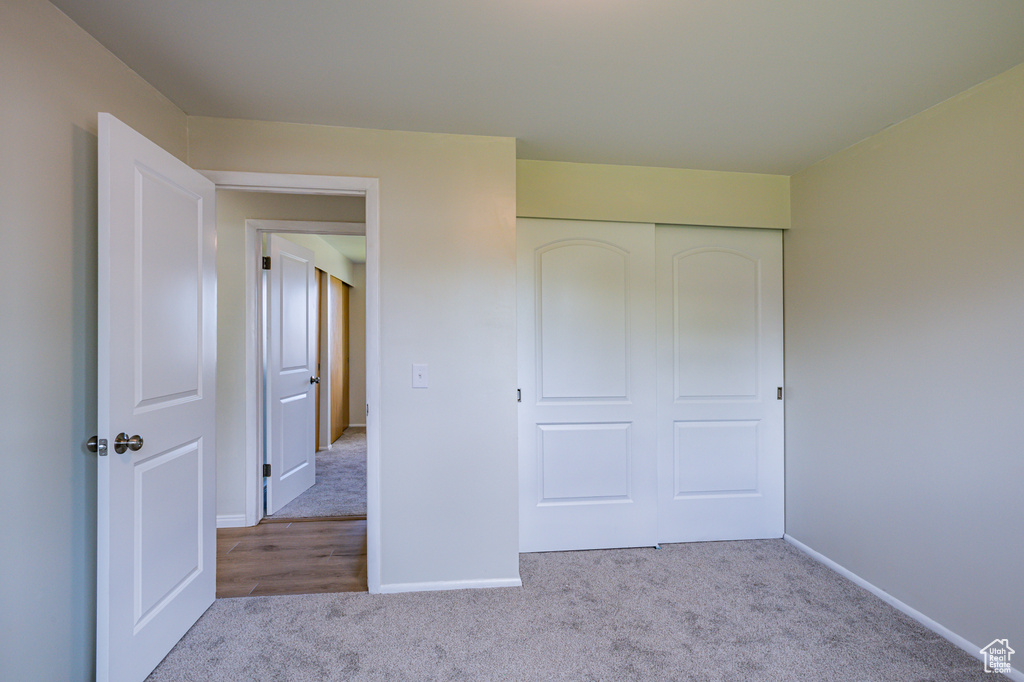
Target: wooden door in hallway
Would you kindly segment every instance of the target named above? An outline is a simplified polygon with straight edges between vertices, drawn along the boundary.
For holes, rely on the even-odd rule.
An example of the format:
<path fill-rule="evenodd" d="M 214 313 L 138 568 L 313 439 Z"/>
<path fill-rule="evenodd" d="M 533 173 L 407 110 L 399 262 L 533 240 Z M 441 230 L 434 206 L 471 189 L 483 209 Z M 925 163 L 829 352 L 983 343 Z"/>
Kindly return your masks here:
<path fill-rule="evenodd" d="M 349 286 L 337 278 L 329 275 L 329 291 L 330 343 L 331 347 L 330 360 L 331 443 L 340 438 L 349 422 Z"/>

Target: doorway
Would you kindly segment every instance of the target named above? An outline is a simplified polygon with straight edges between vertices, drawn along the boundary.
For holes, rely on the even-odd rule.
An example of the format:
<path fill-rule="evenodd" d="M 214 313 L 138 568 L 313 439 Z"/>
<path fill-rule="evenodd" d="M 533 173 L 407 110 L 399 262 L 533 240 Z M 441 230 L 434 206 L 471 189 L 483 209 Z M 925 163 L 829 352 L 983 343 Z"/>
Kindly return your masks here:
<path fill-rule="evenodd" d="M 263 380 L 258 413 L 263 462 L 260 480 L 264 517 L 256 527 L 218 532 L 218 597 L 366 590 L 366 482 L 367 458 L 365 418 L 366 256 L 365 209 L 363 198 L 260 194 L 218 191 L 219 215 L 302 215 L 323 218 L 341 217 L 348 220 L 310 220 L 245 219 L 244 228 L 258 244 L 256 289 L 258 327 L 257 342 L 257 375 Z M 348 372 L 352 354 L 357 360 L 358 374 Z M 354 402 L 360 408 L 348 412 Z"/>
<path fill-rule="evenodd" d="M 364 404 L 366 431 L 366 518 L 361 521 L 365 530 L 365 584 L 371 593 L 380 590 L 379 447 L 380 364 L 379 359 L 379 217 L 378 180 L 371 178 L 354 178 L 327 176 L 299 176 L 259 173 L 207 171 L 205 175 L 215 183 L 218 190 L 235 190 L 258 193 L 361 197 L 365 202 L 364 228 L 366 244 L 365 281 L 366 395 Z M 219 520 L 220 527 L 237 526 L 239 531 L 255 527 L 264 517 L 262 475 L 262 410 L 263 380 L 260 369 L 260 307 L 258 297 L 261 268 L 260 238 L 255 227 L 247 225 L 240 245 L 244 255 L 244 265 L 237 274 L 239 282 L 244 282 L 244 309 L 238 312 L 245 330 L 243 348 L 235 355 L 239 358 L 237 376 L 228 378 L 244 388 L 238 395 L 238 408 L 245 426 L 237 480 L 244 478 L 244 518 Z M 346 231 L 333 225 L 315 227 L 316 232 L 331 234 Z M 310 232 L 308 224 L 302 230 Z"/>

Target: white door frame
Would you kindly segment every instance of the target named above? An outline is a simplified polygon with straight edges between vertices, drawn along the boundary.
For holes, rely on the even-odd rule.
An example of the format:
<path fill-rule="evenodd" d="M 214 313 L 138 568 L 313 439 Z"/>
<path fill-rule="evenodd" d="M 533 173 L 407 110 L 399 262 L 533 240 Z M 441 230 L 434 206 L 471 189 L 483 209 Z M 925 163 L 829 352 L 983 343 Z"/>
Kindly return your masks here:
<path fill-rule="evenodd" d="M 215 183 L 217 189 L 294 194 L 365 196 L 366 276 L 366 335 L 367 455 L 367 576 L 369 593 L 379 593 L 381 580 L 380 475 L 380 326 L 379 263 L 379 180 L 374 178 L 223 171 L 199 171 Z M 260 472 L 262 468 L 261 439 L 261 379 L 258 371 L 260 352 L 258 301 L 260 242 L 256 227 L 247 221 L 245 240 L 246 278 L 245 386 L 246 442 L 246 525 L 256 525 L 263 515 Z M 301 229 L 289 230 L 287 223 L 272 226 L 273 231 L 296 231 L 309 232 L 308 223 Z M 323 232 L 337 234 L 353 234 L 334 228 Z"/>

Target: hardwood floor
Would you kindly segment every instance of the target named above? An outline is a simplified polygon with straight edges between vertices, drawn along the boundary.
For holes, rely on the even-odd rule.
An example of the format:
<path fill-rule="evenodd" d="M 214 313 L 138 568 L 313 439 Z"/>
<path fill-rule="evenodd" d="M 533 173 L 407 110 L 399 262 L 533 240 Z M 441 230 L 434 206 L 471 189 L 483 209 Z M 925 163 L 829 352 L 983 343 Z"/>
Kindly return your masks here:
<path fill-rule="evenodd" d="M 265 523 L 253 527 L 219 529 L 217 533 L 217 598 L 230 597 L 352 591 L 366 591 L 366 519 L 325 520 L 313 519 Z"/>

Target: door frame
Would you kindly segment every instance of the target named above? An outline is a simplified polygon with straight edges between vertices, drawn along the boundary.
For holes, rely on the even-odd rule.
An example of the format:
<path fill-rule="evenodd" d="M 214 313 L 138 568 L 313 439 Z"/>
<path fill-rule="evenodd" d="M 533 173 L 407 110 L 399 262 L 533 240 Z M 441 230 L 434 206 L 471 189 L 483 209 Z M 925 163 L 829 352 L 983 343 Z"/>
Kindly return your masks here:
<path fill-rule="evenodd" d="M 359 196 L 365 197 L 366 279 L 367 512 L 367 578 L 369 593 L 380 593 L 381 577 L 380 447 L 381 368 L 380 359 L 379 184 L 378 178 L 200 170 L 202 174 L 215 183 L 217 189 L 292 194 Z M 262 390 L 258 369 L 261 349 L 258 295 L 261 270 L 259 266 L 261 247 L 256 221 L 247 221 L 245 237 L 246 282 L 245 329 L 245 401 L 246 499 L 245 526 L 257 525 L 263 515 L 261 480 L 262 460 L 261 400 Z M 288 229 L 287 221 L 277 221 L 269 231 L 310 233 L 310 222 L 297 229 Z M 322 231 L 329 234 L 352 234 L 356 232 L 337 231 L 346 223 L 328 223 L 333 228 Z"/>

